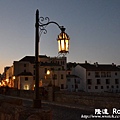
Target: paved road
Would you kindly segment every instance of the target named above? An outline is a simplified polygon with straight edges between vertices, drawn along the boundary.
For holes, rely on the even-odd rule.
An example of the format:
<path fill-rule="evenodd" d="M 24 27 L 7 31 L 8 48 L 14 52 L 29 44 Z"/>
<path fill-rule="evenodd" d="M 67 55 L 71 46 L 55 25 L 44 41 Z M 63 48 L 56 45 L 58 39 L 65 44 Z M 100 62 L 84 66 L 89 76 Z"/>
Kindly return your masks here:
<path fill-rule="evenodd" d="M 94 114 L 94 109 L 93 111 L 89 111 L 81 109 L 81 108 L 68 105 L 59 104 L 55 103 L 47 102 L 42 102 L 42 107 L 47 107 L 51 109 L 52 109 L 53 113 L 53 120 L 81 120 L 81 116 L 83 113 L 83 115 L 87 115 Z M 26 106 L 31 107 L 33 103 L 32 104 L 32 100 L 28 99 L 23 99 L 23 105 Z M 2 95 L 0 95 L 0 98 L 7 97 Z M 8 95 L 7 98 L 9 97 Z M 83 119 L 82 120 L 86 120 L 84 119 Z M 100 120 L 102 120 L 101 118 Z M 105 120 L 107 120 L 106 118 Z"/>
<path fill-rule="evenodd" d="M 81 120 L 81 114 L 90 114 L 94 112 L 93 110 L 93 112 L 89 111 L 91 112 L 84 110 L 82 110 L 73 106 L 67 105 L 58 104 L 54 103 L 46 102 L 42 102 L 42 107 L 47 107 L 51 109 L 53 113 L 53 120 Z M 25 100 L 24 98 L 23 103 L 23 105 L 26 106 L 32 106 L 32 101 L 30 100 Z"/>

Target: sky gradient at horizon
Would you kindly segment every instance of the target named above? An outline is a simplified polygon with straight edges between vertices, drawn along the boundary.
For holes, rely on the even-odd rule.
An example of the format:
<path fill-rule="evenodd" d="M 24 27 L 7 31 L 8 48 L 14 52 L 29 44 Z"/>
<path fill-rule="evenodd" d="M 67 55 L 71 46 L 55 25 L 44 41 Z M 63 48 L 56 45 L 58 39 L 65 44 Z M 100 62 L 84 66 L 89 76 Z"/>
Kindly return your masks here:
<path fill-rule="evenodd" d="M 96 62 L 101 63 L 111 63 L 120 64 L 120 55 L 119 57 L 120 45 L 120 0 L 50 0 L 19 0 L 21 1 L 13 0 L 1 0 L 0 3 L 0 43 L 1 41 L 0 48 L 0 73 L 2 73 L 5 66 L 11 66 L 13 62 L 21 59 L 22 57 L 35 54 L 35 13 L 38 8 L 40 12 L 40 16 L 47 17 L 51 18 L 49 20 L 55 21 L 61 25 L 66 26 L 66 32 L 70 37 L 70 50 L 68 56 L 67 54 L 68 61 L 74 62 L 78 62 L 82 63 L 86 60 L 92 63 Z M 47 34 L 41 36 L 40 41 L 40 54 L 45 54 L 49 56 L 57 56 L 58 54 L 57 35 L 61 32 L 56 26 L 51 24 L 51 25 L 47 26 Z"/>

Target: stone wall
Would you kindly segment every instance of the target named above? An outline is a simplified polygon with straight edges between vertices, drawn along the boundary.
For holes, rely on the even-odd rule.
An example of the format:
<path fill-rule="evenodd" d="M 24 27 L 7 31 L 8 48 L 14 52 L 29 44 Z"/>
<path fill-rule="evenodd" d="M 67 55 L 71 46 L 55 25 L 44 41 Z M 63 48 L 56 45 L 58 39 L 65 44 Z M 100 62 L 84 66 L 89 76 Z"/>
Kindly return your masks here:
<path fill-rule="evenodd" d="M 83 106 L 97 108 L 114 108 L 112 107 L 120 108 L 120 101 L 119 103 L 120 97 L 120 93 L 90 93 L 80 92 L 74 93 L 76 92 L 68 92 L 56 90 L 52 87 L 49 87 L 47 93 L 42 93 L 44 92 L 40 90 L 40 98 L 43 100 L 53 101 L 61 103 L 72 104 L 77 104 L 79 106 Z M 17 90 L 11 89 L 7 92 L 6 93 L 7 95 L 16 96 L 26 98 L 34 99 L 34 91 Z"/>
<path fill-rule="evenodd" d="M 77 104 L 79 106 L 83 106 L 97 108 L 114 108 L 112 107 L 120 108 L 120 101 L 119 103 L 120 98 L 120 94 L 108 93 L 83 93 L 85 92 L 77 93 L 61 92 L 56 92 L 55 95 L 55 101 L 58 102 L 62 103 Z"/>
<path fill-rule="evenodd" d="M 0 99 L 0 120 L 52 120 L 52 112 L 51 110 L 47 108 L 37 109 L 30 107 L 26 107 L 22 106 L 21 101 L 21 99 L 11 98 L 10 99 L 6 98 L 7 99 L 3 98 L 5 99 Z"/>

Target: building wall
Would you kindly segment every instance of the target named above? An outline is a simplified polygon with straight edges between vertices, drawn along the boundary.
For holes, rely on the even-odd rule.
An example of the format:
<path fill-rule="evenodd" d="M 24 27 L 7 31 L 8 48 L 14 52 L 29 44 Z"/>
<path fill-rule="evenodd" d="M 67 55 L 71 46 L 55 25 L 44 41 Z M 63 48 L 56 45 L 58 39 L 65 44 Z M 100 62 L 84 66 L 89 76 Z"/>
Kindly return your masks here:
<path fill-rule="evenodd" d="M 79 65 L 77 65 L 72 71 L 73 73 L 81 78 L 81 82 L 83 87 L 82 86 L 83 91 L 88 92 L 120 92 L 120 71 L 102 71 L 104 70 L 100 71 L 88 71 L 86 69 Z M 109 82 L 110 80 L 110 83 L 108 84 L 106 84 L 107 78 Z M 103 76 L 103 73 L 105 73 L 105 76 Z M 91 83 L 88 83 L 88 81 L 91 81 Z M 115 81 L 118 81 L 118 83 L 115 83 Z M 97 72 L 97 74 L 95 73 Z"/>
<path fill-rule="evenodd" d="M 82 89 L 81 82 L 80 78 L 72 77 L 67 77 L 67 83 L 66 81 L 67 89 L 67 90 L 72 92 L 73 90 L 75 92 L 83 90 Z"/>
<path fill-rule="evenodd" d="M 6 72 L 6 79 L 8 79 L 12 78 L 13 74 L 13 66 L 11 66 Z"/>
<path fill-rule="evenodd" d="M 56 84 L 55 85 L 65 89 L 66 87 L 66 61 L 67 63 L 66 59 L 67 61 L 66 57 L 59 57 L 61 58 L 53 57 L 46 57 L 48 56 L 39 58 L 39 61 L 42 63 L 57 63 L 60 65 L 56 66 L 40 66 L 39 69 L 39 76 L 40 80 L 39 78 L 40 82 L 41 80 L 43 81 L 45 80 L 46 72 L 45 74 L 45 69 L 47 69 L 51 70 L 51 68 L 55 70 L 54 71 L 52 70 L 53 72 L 51 75 L 51 80 L 52 78 L 52 74 L 54 73 L 55 74 L 57 75 L 57 79 L 54 81 L 52 80 L 52 84 Z M 16 89 L 18 85 L 18 81 L 19 82 L 25 78 L 25 76 L 21 76 L 18 74 L 21 74 L 23 72 L 31 72 L 33 76 L 33 77 L 29 79 L 35 80 L 35 64 L 33 63 L 28 62 L 30 61 L 14 61 L 13 63 L 13 67 L 9 69 L 6 73 L 6 77 L 9 79 L 11 77 L 15 76 L 14 82 L 14 86 Z M 63 79 L 61 79 L 61 74 L 63 77 Z M 49 78 L 48 80 L 50 80 Z"/>
<path fill-rule="evenodd" d="M 96 77 L 95 75 L 95 71 L 89 71 L 86 73 L 90 73 L 90 75 L 87 74 L 87 79 L 91 79 L 92 80 L 92 84 L 90 85 L 91 84 L 87 84 L 87 91 L 90 92 L 106 92 L 104 91 L 111 92 L 120 92 L 120 72 L 118 71 L 111 71 L 109 72 L 110 71 L 105 71 L 106 75 L 108 72 L 111 73 L 111 75 L 107 77 L 108 76 L 105 77 L 101 76 L 101 72 L 104 72 L 102 71 L 98 71 L 98 72 L 100 75 L 100 77 Z M 108 84 L 106 84 L 106 79 L 107 79 L 111 82 Z M 118 84 L 115 83 L 115 79 L 119 80 L 118 81 Z M 100 82 L 98 85 L 97 80 L 100 80 Z M 117 72 L 117 76 L 116 74 Z"/>
<path fill-rule="evenodd" d="M 79 76 L 81 80 L 81 90 L 86 91 L 86 69 L 85 69 L 79 65 L 78 65 L 74 68 L 73 68 L 72 72 L 74 73 L 72 74 Z"/>
<path fill-rule="evenodd" d="M 34 86 L 34 84 L 33 77 L 31 76 L 19 76 L 18 79 L 18 89 L 25 90 L 33 90 Z"/>
<path fill-rule="evenodd" d="M 16 76 L 21 73 L 24 72 L 31 72 L 33 75 L 34 69 L 33 71 L 34 67 L 33 64 L 29 63 L 31 62 L 22 61 L 18 62 L 20 61 L 14 61 L 13 65 L 14 67 L 14 75 Z"/>

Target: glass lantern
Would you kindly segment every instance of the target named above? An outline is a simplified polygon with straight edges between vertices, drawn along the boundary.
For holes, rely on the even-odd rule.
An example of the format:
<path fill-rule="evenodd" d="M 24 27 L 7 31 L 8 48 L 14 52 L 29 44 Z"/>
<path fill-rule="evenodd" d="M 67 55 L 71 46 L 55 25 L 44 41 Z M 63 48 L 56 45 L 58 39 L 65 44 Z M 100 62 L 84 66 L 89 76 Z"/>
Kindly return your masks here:
<path fill-rule="evenodd" d="M 65 32 L 65 28 L 63 28 L 62 27 L 61 32 L 58 36 L 58 40 L 57 38 L 58 43 L 58 47 L 59 53 L 68 53 L 69 51 L 69 42 L 70 38 L 69 37 Z"/>

